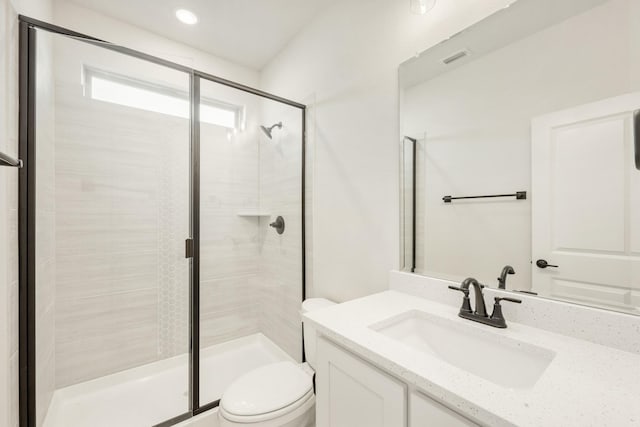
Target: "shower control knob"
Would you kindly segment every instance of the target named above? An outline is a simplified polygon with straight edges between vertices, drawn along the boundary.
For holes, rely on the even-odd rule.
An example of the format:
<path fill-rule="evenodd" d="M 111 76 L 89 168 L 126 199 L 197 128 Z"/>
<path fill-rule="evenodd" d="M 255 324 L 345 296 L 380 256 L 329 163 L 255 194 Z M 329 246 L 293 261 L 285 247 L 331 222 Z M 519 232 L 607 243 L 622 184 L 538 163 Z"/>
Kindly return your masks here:
<path fill-rule="evenodd" d="M 282 216 L 278 216 L 275 221 L 269 224 L 270 226 L 276 230 L 278 234 L 283 234 L 285 229 L 285 222 L 283 217 Z"/>

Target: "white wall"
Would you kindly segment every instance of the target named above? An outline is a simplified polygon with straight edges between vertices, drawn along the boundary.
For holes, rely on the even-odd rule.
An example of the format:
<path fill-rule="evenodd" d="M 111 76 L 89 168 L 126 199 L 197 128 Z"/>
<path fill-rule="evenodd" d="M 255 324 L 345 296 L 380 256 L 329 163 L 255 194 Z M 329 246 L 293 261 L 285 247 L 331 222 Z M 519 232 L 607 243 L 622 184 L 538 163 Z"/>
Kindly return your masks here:
<path fill-rule="evenodd" d="M 315 98 L 315 104 L 311 106 L 315 124 L 308 139 L 313 141 L 313 195 L 313 294 L 341 301 L 387 289 L 387 272 L 399 264 L 399 216 L 398 65 L 416 52 L 421 51 L 472 24 L 510 2 L 506 0 L 441 0 L 431 12 L 423 16 L 409 14 L 409 1 L 389 0 L 352 0 L 337 2 L 306 27 L 261 73 L 261 88 L 294 99 L 304 100 Z"/>
<path fill-rule="evenodd" d="M 9 0 L 15 11 L 19 14 L 41 20 L 48 21 L 52 20 L 53 0 Z"/>

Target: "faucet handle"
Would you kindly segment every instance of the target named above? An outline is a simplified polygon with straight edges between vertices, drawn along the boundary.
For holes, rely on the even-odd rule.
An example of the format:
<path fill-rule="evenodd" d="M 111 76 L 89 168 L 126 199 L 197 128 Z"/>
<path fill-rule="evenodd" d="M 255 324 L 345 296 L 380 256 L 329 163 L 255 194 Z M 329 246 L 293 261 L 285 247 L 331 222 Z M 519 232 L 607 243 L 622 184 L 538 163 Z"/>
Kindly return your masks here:
<path fill-rule="evenodd" d="M 458 287 L 450 285 L 448 288 L 454 290 L 459 291 L 464 293 L 465 297 L 468 297 L 470 292 L 469 289 L 461 288 L 463 287 Z"/>
<path fill-rule="evenodd" d="M 494 303 L 499 305 L 500 301 L 506 301 L 514 303 L 518 303 L 518 304 L 522 303 L 522 300 L 514 298 L 506 297 L 495 297 L 494 300 L 496 302 Z"/>
<path fill-rule="evenodd" d="M 462 305 L 460 309 L 460 313 L 472 313 L 471 305 L 469 295 L 469 289 L 453 286 L 451 285 L 447 288 L 458 291 L 463 292 L 464 295 Z"/>
<path fill-rule="evenodd" d="M 494 300 L 495 301 L 492 315 L 491 315 L 490 319 L 495 326 L 501 328 L 506 328 L 507 326 L 502 312 L 502 308 L 499 302 L 504 301 L 511 302 L 521 304 L 522 300 L 514 298 L 504 297 L 495 297 Z"/>

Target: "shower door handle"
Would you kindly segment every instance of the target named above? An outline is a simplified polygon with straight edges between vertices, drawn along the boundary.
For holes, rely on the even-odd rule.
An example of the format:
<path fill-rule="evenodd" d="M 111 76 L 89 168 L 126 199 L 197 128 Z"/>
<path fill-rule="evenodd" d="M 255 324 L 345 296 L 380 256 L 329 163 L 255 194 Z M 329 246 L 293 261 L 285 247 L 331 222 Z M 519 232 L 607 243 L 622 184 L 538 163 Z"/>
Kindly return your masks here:
<path fill-rule="evenodd" d="M 635 163 L 636 170 L 640 170 L 640 110 L 635 110 L 633 114 L 633 137 L 634 141 Z"/>
<path fill-rule="evenodd" d="M 187 238 L 185 241 L 185 258 L 190 259 L 188 258 L 193 258 L 194 254 L 194 240 L 191 238 Z"/>

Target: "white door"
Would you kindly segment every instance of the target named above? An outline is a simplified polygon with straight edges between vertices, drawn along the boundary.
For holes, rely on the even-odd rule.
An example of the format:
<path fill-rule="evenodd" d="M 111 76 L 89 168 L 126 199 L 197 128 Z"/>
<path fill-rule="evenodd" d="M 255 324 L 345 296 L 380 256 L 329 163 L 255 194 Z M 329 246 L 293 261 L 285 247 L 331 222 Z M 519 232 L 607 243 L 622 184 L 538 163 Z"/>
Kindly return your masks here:
<path fill-rule="evenodd" d="M 319 337 L 317 346 L 316 399 L 316 427 L 406 427 L 406 386 L 402 383 L 377 369 L 357 357 L 338 347 L 326 339 Z"/>
<path fill-rule="evenodd" d="M 640 172 L 635 165 L 633 117 L 634 111 L 640 108 L 640 93 L 633 93 L 576 107 L 536 118 L 532 121 L 532 275 L 533 290 L 543 295 L 619 309 L 636 310 L 640 307 Z M 545 265 L 540 259 L 555 267 L 540 268 L 537 264 Z"/>

